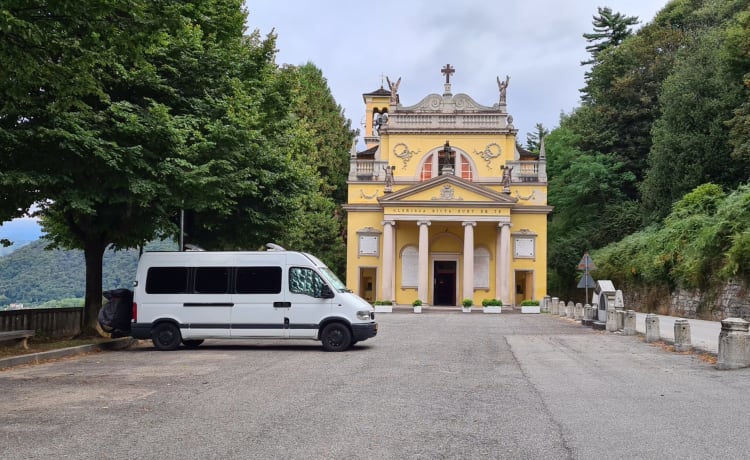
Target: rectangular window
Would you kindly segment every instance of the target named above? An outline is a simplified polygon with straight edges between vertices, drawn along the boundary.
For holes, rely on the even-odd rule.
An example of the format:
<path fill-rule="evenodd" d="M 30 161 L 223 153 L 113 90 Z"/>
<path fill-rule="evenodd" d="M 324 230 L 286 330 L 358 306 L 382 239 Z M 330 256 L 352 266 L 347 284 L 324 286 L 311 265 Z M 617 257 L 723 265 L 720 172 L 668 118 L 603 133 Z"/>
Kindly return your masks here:
<path fill-rule="evenodd" d="M 230 267 L 202 267 L 195 270 L 195 293 L 214 294 L 221 294 L 228 293 Z"/>
<path fill-rule="evenodd" d="M 279 267 L 242 267 L 237 269 L 236 290 L 237 294 L 276 294 L 281 292 L 282 274 L 282 269 Z"/>
<path fill-rule="evenodd" d="M 186 293 L 188 288 L 188 267 L 152 267 L 148 269 L 146 285 L 146 292 L 150 294 L 173 294 Z"/>

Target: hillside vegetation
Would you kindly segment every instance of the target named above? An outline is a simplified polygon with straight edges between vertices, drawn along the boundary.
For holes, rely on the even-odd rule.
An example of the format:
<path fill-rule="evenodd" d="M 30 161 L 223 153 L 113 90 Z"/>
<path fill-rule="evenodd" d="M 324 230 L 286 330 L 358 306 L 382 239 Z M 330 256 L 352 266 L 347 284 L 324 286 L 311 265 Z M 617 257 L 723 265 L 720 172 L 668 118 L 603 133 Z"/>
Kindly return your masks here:
<path fill-rule="evenodd" d="M 0 259 L 0 309 L 7 307 L 11 303 L 22 303 L 26 306 L 67 306 L 82 306 L 85 289 L 85 262 L 82 250 L 45 250 L 47 242 L 43 240 L 37 240 Z M 122 288 L 132 288 L 135 277 L 139 250 L 123 250 L 119 251 L 107 250 L 103 258 L 103 290 Z M 177 249 L 167 243 L 160 243 L 147 246 L 150 250 Z"/>
<path fill-rule="evenodd" d="M 598 266 L 594 273 L 599 279 L 611 279 L 619 286 L 662 286 L 707 289 L 718 286 L 731 279 L 750 281 L 750 186 L 744 185 L 728 195 L 716 184 L 703 184 L 677 202 L 663 225 L 637 232 L 592 254 Z"/>

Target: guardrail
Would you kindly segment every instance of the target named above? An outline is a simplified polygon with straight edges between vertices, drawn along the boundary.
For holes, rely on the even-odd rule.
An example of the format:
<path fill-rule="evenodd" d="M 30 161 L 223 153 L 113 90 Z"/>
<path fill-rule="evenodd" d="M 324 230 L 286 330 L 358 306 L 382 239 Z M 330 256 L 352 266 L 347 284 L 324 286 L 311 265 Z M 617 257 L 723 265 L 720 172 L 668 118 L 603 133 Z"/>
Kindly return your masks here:
<path fill-rule="evenodd" d="M 38 308 L 40 309 L 29 308 L 17 310 L 6 310 L 0 311 L 0 331 L 27 330 L 34 330 L 40 335 L 53 337 L 72 336 L 80 333 L 83 308 L 79 307 L 72 307 L 68 308 Z"/>

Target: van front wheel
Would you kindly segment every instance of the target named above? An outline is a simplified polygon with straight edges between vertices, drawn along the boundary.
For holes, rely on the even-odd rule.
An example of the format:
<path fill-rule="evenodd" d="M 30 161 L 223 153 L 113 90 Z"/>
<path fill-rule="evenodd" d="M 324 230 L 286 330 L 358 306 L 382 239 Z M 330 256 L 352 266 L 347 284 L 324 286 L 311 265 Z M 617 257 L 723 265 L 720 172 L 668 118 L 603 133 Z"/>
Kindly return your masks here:
<path fill-rule="evenodd" d="M 340 323 L 331 323 L 325 327 L 321 333 L 321 338 L 323 349 L 326 351 L 333 351 L 331 352 L 343 351 L 347 349 L 351 346 L 352 342 L 351 332 L 349 331 L 348 327 Z"/>
<path fill-rule="evenodd" d="M 181 344 L 181 336 L 179 328 L 174 323 L 159 323 L 153 330 L 152 335 L 152 341 L 155 347 L 160 350 L 174 350 Z"/>

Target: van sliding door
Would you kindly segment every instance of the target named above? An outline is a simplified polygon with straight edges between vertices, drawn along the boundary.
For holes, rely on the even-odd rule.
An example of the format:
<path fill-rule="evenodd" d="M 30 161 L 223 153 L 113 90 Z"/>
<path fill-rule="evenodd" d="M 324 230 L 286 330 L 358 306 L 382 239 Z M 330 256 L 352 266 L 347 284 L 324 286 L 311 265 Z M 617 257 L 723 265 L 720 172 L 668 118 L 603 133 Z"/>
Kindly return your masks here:
<path fill-rule="evenodd" d="M 284 337 L 284 309 L 280 303 L 282 296 L 282 268 L 278 266 L 255 266 L 253 267 L 240 267 L 236 268 L 235 293 L 233 297 L 234 307 L 232 311 L 231 326 L 231 337 Z"/>

